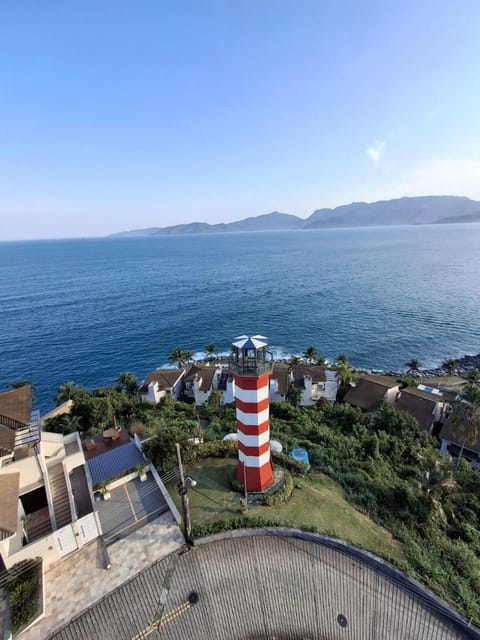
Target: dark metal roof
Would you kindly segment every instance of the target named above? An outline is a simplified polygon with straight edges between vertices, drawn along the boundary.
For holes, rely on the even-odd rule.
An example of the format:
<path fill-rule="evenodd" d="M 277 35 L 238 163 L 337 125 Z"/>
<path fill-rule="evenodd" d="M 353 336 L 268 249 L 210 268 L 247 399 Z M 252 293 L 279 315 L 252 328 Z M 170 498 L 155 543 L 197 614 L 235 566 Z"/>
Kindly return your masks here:
<path fill-rule="evenodd" d="M 192 382 L 197 376 L 201 381 L 199 388 L 202 391 L 207 391 L 211 388 L 217 369 L 215 366 L 197 365 L 193 365 L 188 372 L 184 379 L 185 382 Z"/>
<path fill-rule="evenodd" d="M 295 366 L 293 370 L 294 386 L 298 388 L 304 388 L 304 376 L 310 376 L 313 383 L 324 382 L 326 381 L 325 372 L 325 368 L 319 365 L 314 365 L 300 364 Z"/>
<path fill-rule="evenodd" d="M 374 637 L 407 640 L 426 638 L 457 640 L 480 638 L 479 632 L 447 605 L 387 563 L 342 542 L 311 534 L 285 530 L 268 530 L 263 533 L 258 530 L 252 536 L 245 532 L 197 545 L 187 553 L 178 551 L 155 562 L 49 636 L 50 640 L 140 640 L 148 638 L 154 640 L 223 640 L 227 638 L 356 638 L 364 640 Z M 339 618 L 348 620 L 346 635 L 342 635 Z"/>
<path fill-rule="evenodd" d="M 389 387 L 372 380 L 360 379 L 355 386 L 350 388 L 344 398 L 344 402 L 368 412 L 376 411 L 384 400 L 387 391 Z"/>
<path fill-rule="evenodd" d="M 142 395 L 148 393 L 148 387 L 151 382 L 157 382 L 159 390 L 165 390 L 173 388 L 178 381 L 185 373 L 186 369 L 182 368 L 178 369 L 158 369 L 148 374 L 141 386 L 139 390 Z"/>
<path fill-rule="evenodd" d="M 134 443 L 128 443 L 103 454 L 97 456 L 87 461 L 88 466 L 92 479 L 94 485 L 100 482 L 106 481 L 117 475 L 130 470 L 134 468 L 136 464 L 145 462 L 144 458 Z"/>
<path fill-rule="evenodd" d="M 413 393 L 409 393 L 410 390 L 404 389 L 399 393 L 394 406 L 398 409 L 406 412 L 416 419 L 422 429 L 429 431 L 431 428 L 434 421 L 434 413 L 436 405 L 436 398 L 427 398 Z"/>

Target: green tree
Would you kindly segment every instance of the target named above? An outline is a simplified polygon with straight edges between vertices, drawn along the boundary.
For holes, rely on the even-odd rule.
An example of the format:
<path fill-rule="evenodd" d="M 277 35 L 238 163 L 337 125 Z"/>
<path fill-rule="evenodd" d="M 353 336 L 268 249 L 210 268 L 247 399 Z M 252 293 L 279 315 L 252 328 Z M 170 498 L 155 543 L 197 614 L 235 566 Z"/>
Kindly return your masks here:
<path fill-rule="evenodd" d="M 293 386 L 295 385 L 290 385 L 286 395 L 287 400 L 292 406 L 297 407 L 300 405 L 302 393 L 300 388 Z"/>
<path fill-rule="evenodd" d="M 72 381 L 69 381 L 64 383 L 58 387 L 57 392 L 55 399 L 57 406 L 69 400 L 73 400 L 76 394 L 81 388 Z"/>
<path fill-rule="evenodd" d="M 414 389 L 417 385 L 417 381 L 415 378 L 409 377 L 404 377 L 400 378 L 397 378 L 397 382 L 401 383 L 400 384 L 401 389 L 409 387 L 414 387 Z"/>
<path fill-rule="evenodd" d="M 457 360 L 453 359 L 454 358 L 449 358 L 442 363 L 442 368 L 446 370 L 450 376 L 456 373 L 457 368 L 458 364 Z"/>
<path fill-rule="evenodd" d="M 289 358 L 288 363 L 289 367 L 292 368 L 299 365 L 300 363 L 301 362 L 299 357 L 294 355 L 293 355 Z"/>
<path fill-rule="evenodd" d="M 120 374 L 116 380 L 116 387 L 118 390 L 122 390 L 126 392 L 129 397 L 133 397 L 137 395 L 138 390 L 139 386 L 137 377 L 132 373 L 128 372 L 125 372 Z"/>
<path fill-rule="evenodd" d="M 168 358 L 169 362 L 173 364 L 176 364 L 178 368 L 184 367 L 192 358 L 192 353 L 181 348 L 178 347 L 172 351 Z"/>
<path fill-rule="evenodd" d="M 317 355 L 317 351 L 315 347 L 314 346 L 310 346 L 303 352 L 302 357 L 310 364 L 312 364 L 313 360 L 316 359 Z"/>
<path fill-rule="evenodd" d="M 469 381 L 463 388 L 462 395 L 468 402 L 476 404 L 478 406 L 480 406 L 480 387 Z"/>
<path fill-rule="evenodd" d="M 336 358 L 336 364 L 339 365 L 343 363 L 348 363 L 348 359 L 346 355 L 344 353 L 340 353 Z"/>
<path fill-rule="evenodd" d="M 208 354 L 214 359 L 217 353 L 217 348 L 215 344 L 214 343 L 210 343 L 206 345 L 205 349 Z"/>
<path fill-rule="evenodd" d="M 408 373 L 419 373 L 421 364 L 420 363 L 417 359 L 413 358 L 404 364 L 408 367 L 407 372 Z"/>
<path fill-rule="evenodd" d="M 326 360 L 324 356 L 317 354 L 315 357 L 315 364 L 321 366 L 325 366 L 326 362 Z"/>
<path fill-rule="evenodd" d="M 342 402 L 344 398 L 350 387 L 350 383 L 354 381 L 354 370 L 352 366 L 345 357 L 340 360 L 337 358 L 336 374 L 339 385 L 337 392 L 337 401 Z"/>
<path fill-rule="evenodd" d="M 449 422 L 450 428 L 452 432 L 462 443 L 457 459 L 456 468 L 458 468 L 467 441 L 473 445 L 479 442 L 480 438 L 480 405 L 476 402 L 464 402 L 457 402 L 453 413 Z"/>
<path fill-rule="evenodd" d="M 159 433 L 159 434 L 144 444 L 144 450 L 148 458 L 152 460 L 161 475 L 169 472 L 177 466 L 175 443 L 179 443 L 182 450 L 182 458 L 185 465 L 191 464 L 194 461 L 196 453 L 196 447 L 193 443 L 194 438 L 198 438 L 202 437 L 202 431 L 195 422 L 182 420 L 183 421 L 170 421 L 168 428 Z"/>
<path fill-rule="evenodd" d="M 44 426 L 44 430 L 48 432 L 59 433 L 64 435 L 72 433 L 76 431 L 82 431 L 82 422 L 80 417 L 76 415 L 66 414 L 61 414 L 63 415 L 56 416 L 45 421 Z"/>
<path fill-rule="evenodd" d="M 447 517 L 445 511 L 445 506 L 451 507 L 451 502 L 450 497 L 453 491 L 457 489 L 458 485 L 454 477 L 452 468 L 449 460 L 437 452 L 430 449 L 424 449 L 419 456 L 420 479 L 417 486 L 417 494 L 427 505 L 430 511 L 430 517 L 432 521 L 437 522 L 440 520 L 445 524 L 447 523 Z"/>
<path fill-rule="evenodd" d="M 480 371 L 477 369 L 471 369 L 464 373 L 463 377 L 469 382 L 475 384 L 480 384 Z"/>

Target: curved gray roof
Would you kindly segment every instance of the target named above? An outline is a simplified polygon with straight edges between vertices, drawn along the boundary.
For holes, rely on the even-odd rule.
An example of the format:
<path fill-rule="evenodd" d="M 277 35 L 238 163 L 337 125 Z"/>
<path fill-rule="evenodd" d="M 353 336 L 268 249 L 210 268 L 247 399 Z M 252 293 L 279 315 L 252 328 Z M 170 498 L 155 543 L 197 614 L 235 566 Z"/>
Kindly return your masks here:
<path fill-rule="evenodd" d="M 404 640 L 432 639 L 445 640 L 480 638 L 478 632 L 444 603 L 391 566 L 370 554 L 362 552 L 342 542 L 293 530 L 266 529 L 239 531 L 202 542 L 186 553 L 182 550 L 159 560 L 94 605 L 52 636 L 50 640 L 72 640 L 82 638 L 93 640 L 138 640 L 148 637 L 170 640 L 208 640 L 313 639 L 331 640 L 344 638 Z"/>

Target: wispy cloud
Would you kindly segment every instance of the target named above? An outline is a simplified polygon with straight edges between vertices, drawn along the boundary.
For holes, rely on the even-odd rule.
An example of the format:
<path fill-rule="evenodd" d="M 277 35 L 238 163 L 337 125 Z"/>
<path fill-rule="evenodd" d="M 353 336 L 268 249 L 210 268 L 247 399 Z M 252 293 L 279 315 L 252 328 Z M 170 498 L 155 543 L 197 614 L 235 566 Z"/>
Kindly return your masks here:
<path fill-rule="evenodd" d="M 366 153 L 375 164 L 379 163 L 383 155 L 384 149 L 386 144 L 386 140 L 376 140 L 366 149 Z"/>

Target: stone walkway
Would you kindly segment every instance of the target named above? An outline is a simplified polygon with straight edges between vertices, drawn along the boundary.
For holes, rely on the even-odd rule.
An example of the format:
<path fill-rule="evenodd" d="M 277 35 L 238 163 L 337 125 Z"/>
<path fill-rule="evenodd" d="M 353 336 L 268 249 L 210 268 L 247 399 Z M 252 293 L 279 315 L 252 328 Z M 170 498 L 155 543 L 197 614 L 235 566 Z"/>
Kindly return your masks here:
<path fill-rule="evenodd" d="M 30 629 L 20 635 L 21 640 L 37 640 L 46 638 L 53 632 L 100 598 L 114 589 L 157 559 L 168 554 L 183 544 L 182 534 L 172 515 L 168 512 L 121 540 L 108 547 L 108 553 L 111 564 L 111 570 L 105 570 L 104 549 L 100 540 L 96 540 L 47 571 L 44 578 L 45 600 L 45 616 Z"/>

